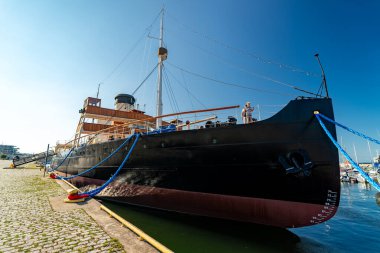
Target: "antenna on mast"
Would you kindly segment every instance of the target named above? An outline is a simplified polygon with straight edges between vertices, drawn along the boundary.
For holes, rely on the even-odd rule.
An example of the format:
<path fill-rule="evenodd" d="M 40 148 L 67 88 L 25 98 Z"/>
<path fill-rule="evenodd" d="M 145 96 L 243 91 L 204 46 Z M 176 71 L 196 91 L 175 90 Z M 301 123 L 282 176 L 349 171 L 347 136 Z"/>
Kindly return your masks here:
<path fill-rule="evenodd" d="M 326 92 L 326 97 L 329 98 L 328 90 L 327 85 L 325 73 L 319 58 L 319 54 L 317 54 L 319 53 L 315 54 L 316 59 L 317 59 L 321 69 L 322 75 L 322 80 L 321 87 L 324 87 Z"/>
<path fill-rule="evenodd" d="M 100 87 L 102 83 L 99 83 L 98 85 L 96 98 L 100 97 L 99 96 L 99 93 Z"/>

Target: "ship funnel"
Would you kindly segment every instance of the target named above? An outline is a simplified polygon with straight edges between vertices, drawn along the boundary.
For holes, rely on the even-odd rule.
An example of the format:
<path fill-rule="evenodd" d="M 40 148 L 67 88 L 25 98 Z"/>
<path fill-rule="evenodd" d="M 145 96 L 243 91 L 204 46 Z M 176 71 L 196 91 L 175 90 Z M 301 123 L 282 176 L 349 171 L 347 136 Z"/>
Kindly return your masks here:
<path fill-rule="evenodd" d="M 118 94 L 115 98 L 115 110 L 128 111 L 130 111 L 134 109 L 135 99 L 132 95 L 126 94 Z"/>

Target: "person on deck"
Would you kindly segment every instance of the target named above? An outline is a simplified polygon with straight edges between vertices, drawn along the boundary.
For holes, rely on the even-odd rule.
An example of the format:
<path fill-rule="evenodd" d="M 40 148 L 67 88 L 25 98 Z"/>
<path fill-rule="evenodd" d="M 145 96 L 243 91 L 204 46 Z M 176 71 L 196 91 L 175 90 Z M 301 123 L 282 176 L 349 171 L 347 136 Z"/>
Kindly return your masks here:
<path fill-rule="evenodd" d="M 243 109 L 242 110 L 242 116 L 243 122 L 244 124 L 248 124 L 253 123 L 252 114 L 252 112 L 255 110 L 253 109 L 255 108 L 251 107 L 251 103 L 250 102 L 246 102 L 246 103 Z"/>

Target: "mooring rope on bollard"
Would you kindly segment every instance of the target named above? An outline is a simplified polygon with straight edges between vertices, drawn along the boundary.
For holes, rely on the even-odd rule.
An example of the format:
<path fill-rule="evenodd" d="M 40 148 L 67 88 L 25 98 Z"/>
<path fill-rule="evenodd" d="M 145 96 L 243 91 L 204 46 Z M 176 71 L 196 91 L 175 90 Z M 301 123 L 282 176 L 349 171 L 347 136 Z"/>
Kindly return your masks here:
<path fill-rule="evenodd" d="M 103 163 L 109 159 L 118 152 L 121 148 L 127 144 L 134 135 L 132 135 L 126 139 L 122 144 L 109 155 L 97 164 L 90 168 L 76 175 L 74 175 L 67 177 L 62 177 L 56 174 L 51 174 L 51 178 L 56 179 L 60 179 L 69 180 L 87 173 L 93 170 Z"/>
<path fill-rule="evenodd" d="M 320 124 L 323 129 L 332 142 L 351 164 L 351 165 L 355 167 L 359 172 L 376 190 L 380 192 L 380 185 L 377 183 L 371 178 L 370 178 L 368 174 L 362 170 L 359 165 L 355 162 L 353 160 L 348 154 L 338 143 L 333 137 L 322 121 L 321 118 L 325 119 L 331 123 L 335 124 L 368 140 L 375 141 L 376 141 L 376 143 L 380 144 L 380 142 L 372 138 L 351 129 L 352 131 L 348 130 L 349 128 L 342 125 L 327 117 L 323 115 L 318 112 L 314 113 Z"/>
<path fill-rule="evenodd" d="M 116 171 L 104 184 L 92 190 L 85 192 L 79 194 L 76 192 L 69 194 L 67 203 L 71 200 L 71 201 L 75 201 L 81 199 L 85 200 L 84 199 L 89 197 L 93 197 L 99 193 L 105 188 L 114 180 L 128 160 L 131 154 L 135 147 L 140 136 L 140 134 L 135 134 L 131 136 L 127 139 L 130 140 L 134 135 L 136 138 L 129 151 Z"/>

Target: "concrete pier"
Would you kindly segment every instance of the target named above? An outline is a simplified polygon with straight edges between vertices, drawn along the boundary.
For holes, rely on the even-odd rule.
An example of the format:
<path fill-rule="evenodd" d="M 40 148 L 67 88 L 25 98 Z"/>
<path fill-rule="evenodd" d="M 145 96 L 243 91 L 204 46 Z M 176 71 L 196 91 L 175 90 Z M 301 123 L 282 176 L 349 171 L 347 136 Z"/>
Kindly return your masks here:
<path fill-rule="evenodd" d="M 144 241 L 139 241 L 136 235 L 122 226 L 99 208 L 100 204 L 95 200 L 79 204 L 68 204 L 63 202 L 63 198 L 67 195 L 63 188 L 52 179 L 42 177 L 43 172 L 37 169 L 2 169 L 10 164 L 5 161 L 0 161 L 0 252 L 126 252 L 158 252 Z"/>

